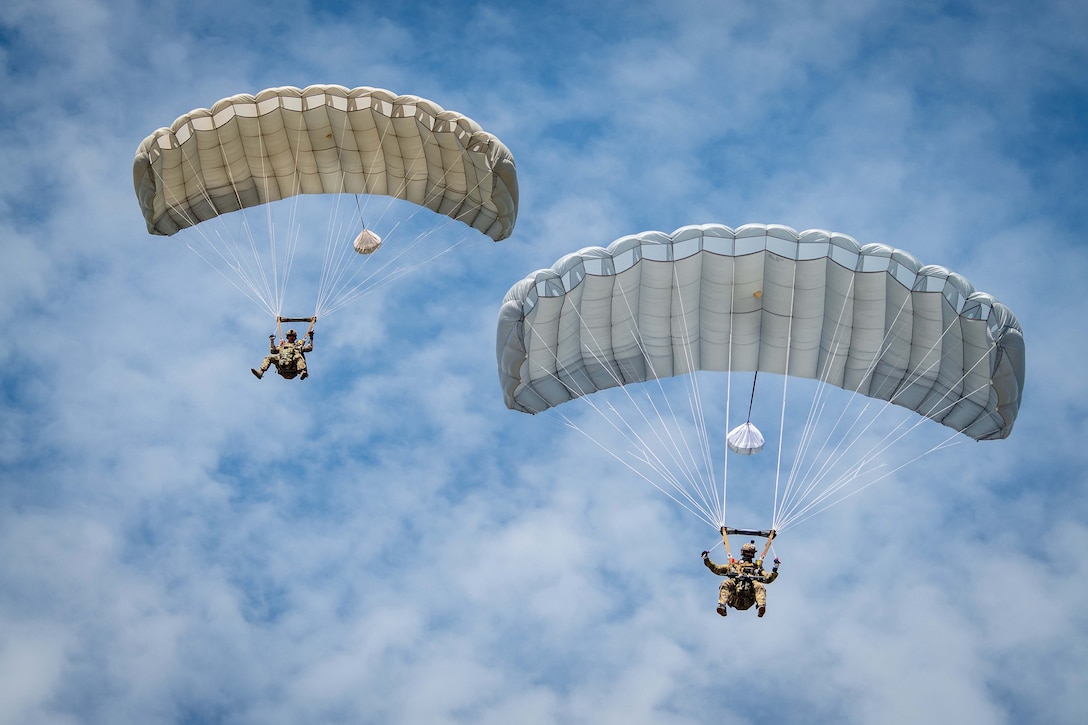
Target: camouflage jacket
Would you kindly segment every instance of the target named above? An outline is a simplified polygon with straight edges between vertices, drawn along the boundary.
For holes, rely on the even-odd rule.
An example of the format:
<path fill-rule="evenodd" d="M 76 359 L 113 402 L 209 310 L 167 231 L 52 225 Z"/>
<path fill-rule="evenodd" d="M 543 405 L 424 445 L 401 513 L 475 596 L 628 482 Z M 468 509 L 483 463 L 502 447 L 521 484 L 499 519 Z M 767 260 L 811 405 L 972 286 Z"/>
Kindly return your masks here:
<path fill-rule="evenodd" d="M 773 570 L 768 574 L 762 567 L 762 560 L 757 560 L 750 562 L 739 560 L 724 564 L 717 564 L 706 556 L 703 563 L 715 574 L 729 578 L 735 578 L 740 577 L 764 583 L 771 583 L 777 578 L 778 572 Z"/>
<path fill-rule="evenodd" d="M 307 340 L 297 340 L 293 343 L 286 340 L 280 343 L 279 348 L 275 352 L 278 367 L 288 367 L 294 365 L 299 358 L 304 359 L 304 353 L 308 352 L 312 350 L 312 344 Z"/>

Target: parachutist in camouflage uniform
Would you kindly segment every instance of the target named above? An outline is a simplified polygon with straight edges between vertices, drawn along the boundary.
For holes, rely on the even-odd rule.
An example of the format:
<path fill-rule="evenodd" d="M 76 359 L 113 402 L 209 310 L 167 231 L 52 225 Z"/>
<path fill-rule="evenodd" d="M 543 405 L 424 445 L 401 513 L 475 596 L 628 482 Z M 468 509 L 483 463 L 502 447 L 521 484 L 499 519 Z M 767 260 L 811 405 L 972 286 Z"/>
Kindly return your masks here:
<path fill-rule="evenodd" d="M 264 358 L 259 369 L 251 369 L 252 374 L 260 380 L 271 365 L 275 366 L 278 374 L 285 379 L 292 379 L 297 376 L 304 381 L 308 376 L 305 353 L 313 350 L 313 330 L 308 331 L 306 342 L 297 341 L 297 332 L 291 328 L 286 335 L 286 340 L 281 342 L 278 349 L 275 344 L 275 335 L 269 335 L 270 354 Z"/>
<path fill-rule="evenodd" d="M 702 551 L 702 557 L 705 565 L 717 575 L 726 577 L 721 583 L 717 612 L 723 617 L 727 615 L 727 607 L 731 606 L 738 610 L 748 610 L 753 604 L 757 605 L 757 617 L 763 617 L 766 610 L 766 594 L 765 585 L 777 579 L 780 562 L 776 557 L 771 573 L 767 574 L 762 567 L 762 560 L 755 560 L 756 547 L 754 541 L 742 545 L 741 550 L 742 558 L 739 562 L 730 558 L 730 562 L 721 566 L 710 559 L 708 551 Z"/>

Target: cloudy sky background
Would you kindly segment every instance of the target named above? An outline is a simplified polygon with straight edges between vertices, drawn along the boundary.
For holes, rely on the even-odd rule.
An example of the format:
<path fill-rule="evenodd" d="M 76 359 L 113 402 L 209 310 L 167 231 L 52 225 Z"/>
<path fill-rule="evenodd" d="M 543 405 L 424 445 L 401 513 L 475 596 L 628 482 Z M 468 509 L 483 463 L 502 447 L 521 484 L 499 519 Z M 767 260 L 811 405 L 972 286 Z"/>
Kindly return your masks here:
<path fill-rule="evenodd" d="M 1088 227 L 1088 11 L 1078 2 L 756 2 L 350 3 L 7 0 L 0 8 L 3 93 L 0 97 L 0 317 L 7 340 L 0 354 L 0 723 L 756 723 L 1079 722 L 1088 708 L 1088 534 L 1084 301 L 1088 256 L 1078 231 Z M 1005 441 L 966 445 L 932 457 L 777 541 L 783 574 L 769 589 L 768 616 L 714 614 L 717 581 L 698 561 L 716 534 L 551 416 L 522 416 L 503 407 L 494 361 L 495 316 L 504 293 L 521 277 L 569 252 L 639 231 L 711 222 L 829 229 L 907 249 L 923 261 L 953 268 L 1016 311 L 1028 342 L 1028 385 L 1013 436 Z M 498 245 L 481 238 L 319 325 L 310 381 L 254 380 L 247 369 L 262 356 L 270 320 L 176 240 L 147 236 L 131 186 L 131 156 L 144 136 L 183 113 L 235 93 L 314 82 L 377 86 L 422 96 L 470 116 L 505 141 L 517 160 L 522 203 L 514 236 Z"/>

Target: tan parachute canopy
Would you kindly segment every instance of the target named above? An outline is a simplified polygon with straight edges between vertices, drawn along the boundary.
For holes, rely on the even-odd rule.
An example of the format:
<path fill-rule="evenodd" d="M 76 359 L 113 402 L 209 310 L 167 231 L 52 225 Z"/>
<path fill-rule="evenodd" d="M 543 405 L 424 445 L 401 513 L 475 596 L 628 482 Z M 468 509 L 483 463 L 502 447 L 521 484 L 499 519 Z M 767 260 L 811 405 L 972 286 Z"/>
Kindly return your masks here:
<path fill-rule="evenodd" d="M 208 109 L 194 110 L 148 136 L 137 149 L 133 166 L 135 190 L 150 234 L 168 235 L 219 215 L 301 194 L 338 193 L 388 195 L 420 205 L 469 225 L 498 241 L 511 235 L 517 215 L 518 191 L 514 161 L 506 146 L 470 119 L 417 96 L 399 96 L 383 89 L 315 84 L 304 89 L 284 87 L 223 99 Z"/>

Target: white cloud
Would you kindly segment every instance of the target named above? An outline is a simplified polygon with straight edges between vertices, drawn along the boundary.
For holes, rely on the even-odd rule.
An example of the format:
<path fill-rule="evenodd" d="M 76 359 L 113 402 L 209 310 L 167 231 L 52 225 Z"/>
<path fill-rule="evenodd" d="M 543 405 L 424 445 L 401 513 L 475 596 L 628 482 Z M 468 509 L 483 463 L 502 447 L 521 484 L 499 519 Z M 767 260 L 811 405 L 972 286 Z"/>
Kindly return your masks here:
<path fill-rule="evenodd" d="M 807 9 L 775 4 L 583 5 L 565 21 L 557 8 L 482 4 L 467 15 L 369 5 L 315 12 L 297 3 L 234 7 L 9 2 L 1 12 L 5 90 L 0 195 L 0 316 L 8 333 L 0 391 L 0 723 L 220 722 L 759 722 L 1078 721 L 1085 708 L 1085 521 L 1080 380 L 1083 254 L 1075 199 L 1052 194 L 1056 178 L 1083 187 L 1082 146 L 1052 145 L 1039 99 L 1078 90 L 1083 12 L 1058 2 L 1033 10 L 978 4 L 964 17 L 852 2 Z M 503 293 L 522 276 L 570 251 L 650 228 L 754 221 L 827 228 L 913 250 L 924 262 L 950 265 L 1014 308 L 1029 348 L 1026 400 L 1012 438 L 945 451 L 781 537 L 782 577 L 769 587 L 768 616 L 714 613 L 718 581 L 698 560 L 717 535 L 551 416 L 514 414 L 503 407 L 494 365 L 494 318 Z M 310 381 L 254 380 L 247 370 L 263 356 L 269 320 L 177 242 L 147 236 L 130 187 L 130 155 L 148 131 L 222 95 L 314 80 L 421 93 L 494 129 L 517 156 L 523 206 L 513 238 L 452 254 L 319 325 Z M 734 511 L 760 516 L 759 501 L 741 496 Z"/>

